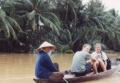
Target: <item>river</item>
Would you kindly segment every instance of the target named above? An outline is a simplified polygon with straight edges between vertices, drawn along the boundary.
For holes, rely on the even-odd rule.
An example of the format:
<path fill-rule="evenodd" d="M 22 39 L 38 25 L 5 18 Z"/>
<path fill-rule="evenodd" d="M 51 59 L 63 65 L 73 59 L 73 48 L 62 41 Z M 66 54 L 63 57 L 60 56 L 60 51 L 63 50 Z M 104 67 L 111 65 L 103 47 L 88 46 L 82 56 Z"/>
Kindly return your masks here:
<path fill-rule="evenodd" d="M 34 76 L 34 72 L 35 62 L 36 55 L 32 54 L 21 54 L 13 53 L 9 54 L 4 53 L 0 54 L 0 83 L 34 83 L 34 81 L 32 80 Z M 61 72 L 62 71 L 63 71 L 70 68 L 71 63 L 72 59 L 72 55 L 70 54 L 57 54 L 51 57 L 53 61 L 54 62 L 60 63 L 59 64 Z M 119 72 L 114 74 L 111 77 L 99 80 L 87 82 L 84 83 L 107 83 L 105 82 L 114 83 L 120 83 L 120 74 Z M 115 54 L 111 54 L 110 56 L 116 56 L 119 54 L 117 53 L 113 53 Z"/>

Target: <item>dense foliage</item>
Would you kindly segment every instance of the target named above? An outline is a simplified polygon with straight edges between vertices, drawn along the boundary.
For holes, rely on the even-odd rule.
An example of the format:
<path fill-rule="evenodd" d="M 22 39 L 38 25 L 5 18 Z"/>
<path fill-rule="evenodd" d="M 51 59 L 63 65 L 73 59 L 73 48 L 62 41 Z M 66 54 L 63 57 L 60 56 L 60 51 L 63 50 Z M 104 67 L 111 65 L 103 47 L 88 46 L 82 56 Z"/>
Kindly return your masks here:
<path fill-rule="evenodd" d="M 87 4 L 83 4 L 81 0 L 1 0 L 0 3 L 1 3 L 0 16 L 0 51 L 19 52 L 25 52 L 32 51 L 37 47 L 38 47 L 41 42 L 45 41 L 45 40 L 53 43 L 58 47 L 58 51 L 62 51 L 63 52 L 76 49 L 80 49 L 81 45 L 85 43 L 95 44 L 97 42 L 101 42 L 105 44 L 109 49 L 116 50 L 120 51 L 120 15 L 114 9 L 108 10 L 110 11 L 105 11 L 104 5 L 102 5 L 101 1 L 97 0 L 90 0 Z"/>

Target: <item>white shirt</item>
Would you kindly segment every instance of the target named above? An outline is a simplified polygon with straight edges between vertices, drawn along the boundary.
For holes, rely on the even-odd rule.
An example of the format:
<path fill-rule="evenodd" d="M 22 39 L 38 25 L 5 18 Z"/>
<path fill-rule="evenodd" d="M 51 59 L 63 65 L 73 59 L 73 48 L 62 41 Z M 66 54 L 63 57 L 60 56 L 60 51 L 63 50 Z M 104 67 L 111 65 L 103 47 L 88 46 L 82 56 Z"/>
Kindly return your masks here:
<path fill-rule="evenodd" d="M 100 59 L 104 60 L 104 61 L 108 59 L 108 58 L 105 52 L 102 51 L 101 53 L 94 52 L 91 54 L 91 58 L 94 59 Z"/>

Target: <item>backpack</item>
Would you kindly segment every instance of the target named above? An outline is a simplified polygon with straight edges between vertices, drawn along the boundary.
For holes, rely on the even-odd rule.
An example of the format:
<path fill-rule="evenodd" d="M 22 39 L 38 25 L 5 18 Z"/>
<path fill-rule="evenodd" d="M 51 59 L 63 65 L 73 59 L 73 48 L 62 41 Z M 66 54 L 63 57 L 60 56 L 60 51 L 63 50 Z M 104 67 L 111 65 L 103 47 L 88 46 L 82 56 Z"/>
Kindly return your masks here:
<path fill-rule="evenodd" d="M 111 69 L 111 61 L 108 57 L 107 62 L 107 70 Z"/>
<path fill-rule="evenodd" d="M 109 56 L 107 60 L 106 59 L 107 65 L 106 69 L 108 70 L 111 69 L 111 60 L 109 58 Z M 103 61 L 105 62 L 104 59 Z M 102 51 L 101 54 L 102 55 Z M 102 57 L 103 56 L 101 56 L 101 57 Z"/>

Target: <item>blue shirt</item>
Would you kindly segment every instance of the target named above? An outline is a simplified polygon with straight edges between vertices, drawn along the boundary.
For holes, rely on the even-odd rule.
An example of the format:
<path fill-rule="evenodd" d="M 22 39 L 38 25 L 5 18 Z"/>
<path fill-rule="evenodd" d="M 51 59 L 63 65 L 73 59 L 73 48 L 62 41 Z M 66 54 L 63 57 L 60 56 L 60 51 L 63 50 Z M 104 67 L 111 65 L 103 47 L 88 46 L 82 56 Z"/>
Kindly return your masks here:
<path fill-rule="evenodd" d="M 35 76 L 39 79 L 49 79 L 49 76 L 53 73 L 51 72 L 56 72 L 57 71 L 54 66 L 50 58 L 47 53 L 43 52 L 45 51 L 40 51 L 37 56 L 36 63 L 35 72 Z"/>

